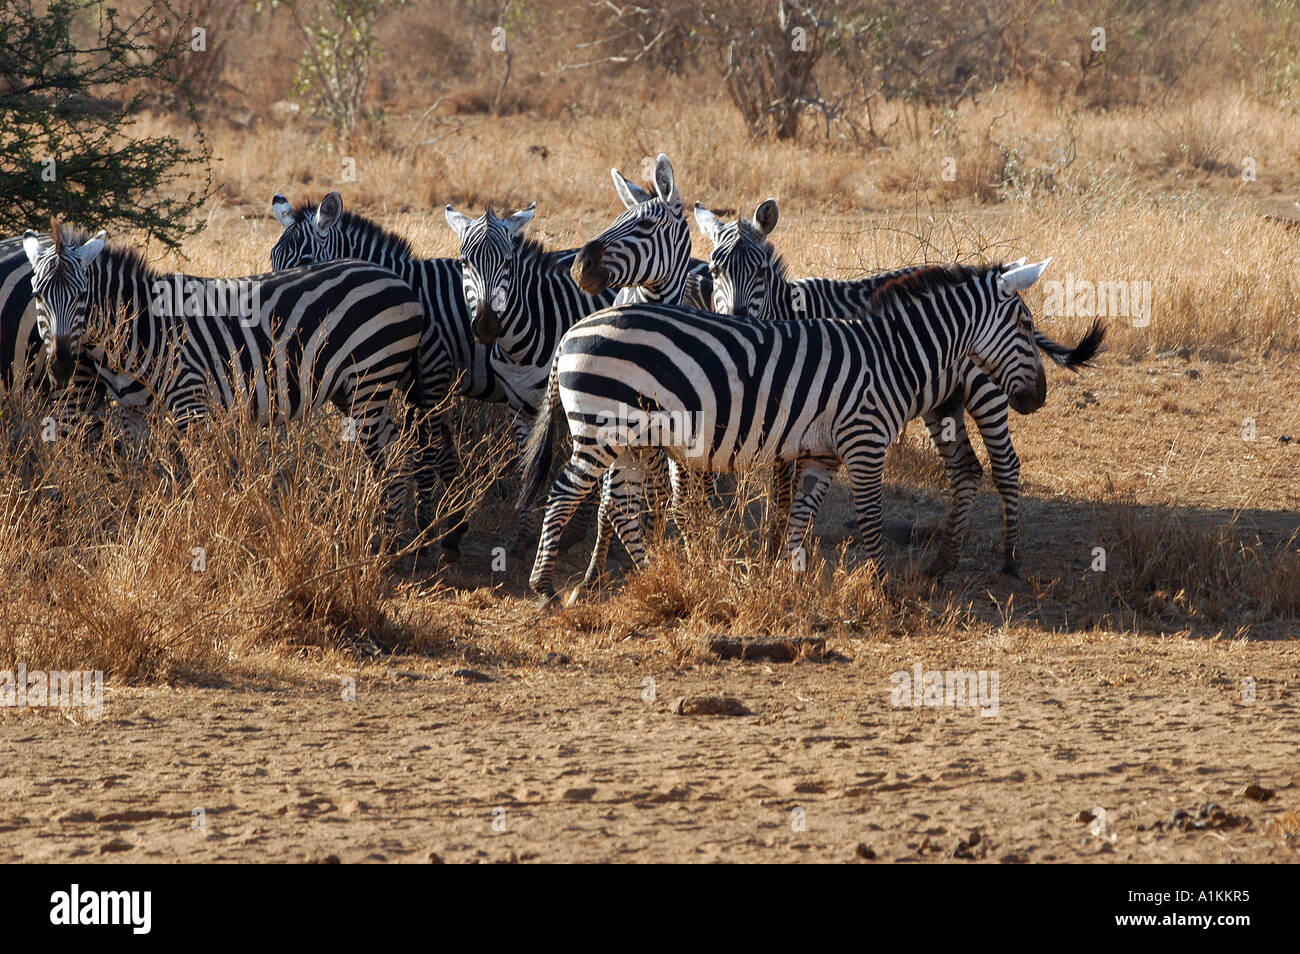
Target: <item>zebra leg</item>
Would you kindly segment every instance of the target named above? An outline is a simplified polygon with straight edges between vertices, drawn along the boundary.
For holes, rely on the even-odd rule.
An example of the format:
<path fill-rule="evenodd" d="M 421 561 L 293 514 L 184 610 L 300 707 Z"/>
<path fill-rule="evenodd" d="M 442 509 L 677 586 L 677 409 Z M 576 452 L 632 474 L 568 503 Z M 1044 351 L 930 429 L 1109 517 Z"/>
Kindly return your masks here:
<path fill-rule="evenodd" d="M 968 381 L 967 408 L 978 428 L 988 453 L 993 480 L 1002 501 L 1004 516 L 1004 557 L 1003 572 L 1019 578 L 1019 563 L 1018 542 L 1019 536 L 1018 513 L 1020 497 L 1020 462 L 1012 444 L 1008 423 L 1008 399 L 981 371 L 978 376 L 987 387 L 979 387 Z"/>
<path fill-rule="evenodd" d="M 613 507 L 612 496 L 612 478 L 616 468 L 610 468 L 601 480 L 601 497 L 597 517 L 597 532 L 592 554 L 583 582 L 584 587 L 594 586 L 600 578 L 604 576 L 610 542 L 614 529 L 611 511 Z"/>
<path fill-rule="evenodd" d="M 940 576 L 956 566 L 971 511 L 983 473 L 981 465 L 972 447 L 965 424 L 960 392 L 955 392 L 952 396 L 923 416 L 932 441 L 943 462 L 948 479 L 950 494 L 950 509 L 946 529 L 939 542 L 938 551 L 928 570 L 931 576 Z"/>
<path fill-rule="evenodd" d="M 516 509 L 516 532 L 507 547 L 507 554 L 510 558 L 521 559 L 525 556 L 532 541 L 537 539 L 537 526 L 536 515 L 531 509 Z M 529 436 L 531 423 L 523 408 L 516 408 L 512 425 L 512 431 L 517 449 L 521 458 Z"/>
<path fill-rule="evenodd" d="M 403 497 L 409 488 L 410 474 L 388 474 L 389 464 L 389 449 L 396 438 L 398 430 L 386 407 L 381 405 L 375 414 L 354 413 L 357 436 L 371 465 L 384 487 L 385 512 L 384 519 L 385 530 L 391 534 L 396 531 L 400 518 Z"/>
<path fill-rule="evenodd" d="M 584 586 L 593 584 L 603 575 L 612 530 L 616 533 L 638 569 L 643 569 L 647 561 L 642 533 L 641 520 L 645 497 L 640 463 L 628 455 L 606 471 L 602 483 L 602 494 L 598 518 L 597 542 L 584 581 Z"/>
<path fill-rule="evenodd" d="M 787 538 L 795 483 L 799 467 L 797 463 L 790 464 L 778 463 L 773 466 L 771 481 L 771 496 L 772 502 L 768 540 L 768 555 L 780 558 L 783 544 Z"/>
<path fill-rule="evenodd" d="M 882 442 L 863 444 L 846 456 L 844 461 L 848 475 L 857 515 L 859 534 L 868 559 L 874 563 L 877 577 L 883 577 L 882 504 L 882 483 L 885 455 L 890 439 Z"/>
<path fill-rule="evenodd" d="M 576 447 L 564 469 L 557 478 L 549 493 L 546 512 L 542 525 L 535 559 L 529 582 L 531 590 L 548 603 L 555 595 L 553 582 L 555 562 L 558 555 L 560 538 L 564 528 L 584 498 L 600 480 L 613 462 L 613 456 L 608 449 L 594 446 L 583 451 Z"/>
<path fill-rule="evenodd" d="M 801 466 L 797 489 L 789 479 L 789 468 L 778 465 L 779 476 L 785 478 L 792 496 L 785 538 L 785 553 L 795 568 L 801 570 L 806 569 L 806 553 L 804 543 L 810 523 L 817 512 L 834 475 L 834 469 L 819 461 L 810 461 Z"/>
<path fill-rule="evenodd" d="M 453 496 L 455 483 L 462 474 L 452 431 L 445 414 L 421 427 L 419 452 L 416 461 L 417 524 L 421 532 L 432 522 L 435 511 L 432 503 L 434 474 L 442 482 L 444 499 L 452 500 L 452 510 L 445 518 L 447 529 L 439 541 L 439 545 L 445 557 L 451 561 L 459 558 L 462 538 L 468 529 L 469 501 L 456 501 Z"/>
<path fill-rule="evenodd" d="M 672 497 L 671 508 L 674 522 L 678 528 L 688 559 L 692 559 L 692 551 L 699 552 L 699 548 L 692 543 L 692 536 L 698 536 L 698 528 L 693 518 L 698 514 L 691 512 L 696 508 L 702 508 L 705 504 L 705 496 L 707 492 L 707 475 L 678 464 L 670 459 L 668 463 Z"/>

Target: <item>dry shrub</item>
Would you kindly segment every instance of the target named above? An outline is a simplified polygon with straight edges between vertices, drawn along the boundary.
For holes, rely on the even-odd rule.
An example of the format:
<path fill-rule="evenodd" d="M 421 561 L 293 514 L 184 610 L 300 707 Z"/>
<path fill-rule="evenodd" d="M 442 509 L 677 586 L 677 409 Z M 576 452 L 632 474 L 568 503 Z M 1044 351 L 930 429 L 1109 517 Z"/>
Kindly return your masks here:
<path fill-rule="evenodd" d="M 735 490 L 721 500 L 699 501 L 688 508 L 690 529 L 684 541 L 662 532 L 666 521 L 657 520 L 650 562 L 645 571 L 630 571 L 607 601 L 575 606 L 561 614 L 559 623 L 585 631 L 602 630 L 622 638 L 646 628 L 662 631 L 671 639 L 707 633 L 760 634 L 881 638 L 917 633 L 948 632 L 959 625 L 964 615 L 950 603 L 936 607 L 923 598 L 931 586 L 909 566 L 895 566 L 883 583 L 871 565 L 845 543 L 829 553 L 810 535 L 805 569 L 796 573 L 787 561 L 778 561 L 765 544 L 769 537 L 770 490 L 765 479 L 753 472 L 737 477 Z"/>
<path fill-rule="evenodd" d="M 310 422 L 270 428 L 256 426 L 238 412 L 218 415 L 183 439 L 162 419 L 151 418 L 152 433 L 130 458 L 113 448 L 119 435 L 115 414 L 108 412 L 102 438 L 89 418 L 52 443 L 42 440 L 43 398 L 17 394 L 8 396 L 0 455 L 0 570 L 9 582 L 10 595 L 0 610 L 0 658 L 22 661 L 33 668 L 102 669 L 118 683 L 184 680 L 207 681 L 261 673 L 279 658 L 335 650 L 418 643 L 422 634 L 393 616 L 387 603 L 399 587 L 393 564 L 423 539 L 401 547 L 382 528 L 387 495 L 356 441 L 341 440 L 340 417 L 324 412 Z M 389 466 L 404 467 L 411 441 L 403 437 Z M 466 469 L 471 482 L 490 465 L 471 456 Z"/>
<path fill-rule="evenodd" d="M 1296 551 L 1294 537 L 1278 548 L 1240 532 L 1233 521 L 1206 526 L 1192 523 L 1175 511 L 1140 508 L 1131 499 L 1106 505 L 1109 527 L 1106 572 L 1092 575 L 1105 596 L 1126 615 L 1142 618 L 1225 624 L 1243 628 L 1267 619 L 1294 619 L 1300 616 L 1300 552 Z"/>

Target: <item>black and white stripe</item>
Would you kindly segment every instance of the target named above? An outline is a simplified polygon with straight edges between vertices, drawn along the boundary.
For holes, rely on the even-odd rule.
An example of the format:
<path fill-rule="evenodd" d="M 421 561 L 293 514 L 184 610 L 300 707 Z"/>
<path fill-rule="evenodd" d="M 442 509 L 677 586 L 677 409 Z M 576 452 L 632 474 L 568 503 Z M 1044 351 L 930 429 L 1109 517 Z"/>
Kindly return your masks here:
<path fill-rule="evenodd" d="M 348 437 L 354 432 L 376 468 L 384 468 L 397 428 L 387 409 L 392 394 L 405 381 L 411 381 L 417 397 L 423 385 L 417 354 L 424 309 L 410 287 L 391 271 L 371 264 L 347 261 L 272 274 L 226 279 L 202 278 L 153 270 L 133 250 L 106 246 L 102 233 L 87 242 L 58 232 L 50 245 L 29 231 L 23 245 L 33 268 L 31 287 L 43 310 L 43 333 L 56 383 L 72 382 L 71 368 L 84 354 L 111 396 L 127 407 L 146 408 L 160 401 L 182 430 L 204 418 L 210 406 L 245 407 L 259 424 L 295 421 L 329 402 L 349 417 Z"/>
<path fill-rule="evenodd" d="M 593 293 L 585 292 L 572 275 L 579 249 L 549 251 L 523 232 L 535 214 L 535 203 L 510 215 L 499 218 L 490 206 L 480 218 L 472 219 L 447 205 L 445 213 L 448 224 L 460 239 L 464 297 L 471 315 L 471 332 L 476 340 L 491 347 L 491 366 L 503 388 L 513 415 L 513 433 L 522 449 L 545 390 L 551 358 L 562 336 L 578 320 L 613 303 L 616 294 L 609 286 Z M 521 510 L 510 552 L 521 555 L 532 534 L 532 520 Z M 687 284 L 697 295 L 711 292 L 709 282 L 698 278 Z M 708 266 L 692 259 L 692 271 L 698 275 Z"/>
<path fill-rule="evenodd" d="M 31 289 L 31 265 L 23 246 L 24 236 L 0 241 L 0 381 L 4 391 L 44 385 L 45 366 L 42 340 L 37 321 L 37 310 Z"/>
<path fill-rule="evenodd" d="M 993 480 L 1004 506 L 1004 572 L 1018 574 L 1020 464 L 1009 435 L 1007 398 L 973 359 L 964 358 L 935 377 L 918 409 L 944 465 L 951 489 L 951 506 L 945 532 L 930 571 L 937 574 L 955 565 L 983 471 L 967 432 L 963 407 L 975 422 L 988 451 Z M 787 279 L 785 264 L 767 238 L 778 222 L 777 202 L 770 198 L 759 205 L 749 223 L 741 219 L 725 222 L 697 203 L 695 213 L 698 225 L 715 246 L 710 258 L 715 310 L 726 314 L 776 320 L 848 318 L 863 313 L 877 289 L 895 278 L 913 271 L 916 267 L 876 274 L 849 281 L 820 278 Z M 777 481 L 778 508 L 788 504 L 788 484 Z"/>
<path fill-rule="evenodd" d="M 1045 263 L 988 267 L 932 266 L 895 279 L 875 291 L 868 311 L 853 320 L 797 319 L 779 322 L 712 315 L 665 305 L 620 305 L 595 314 L 574 326 L 561 342 L 551 368 L 546 399 L 528 444 L 523 501 L 538 495 L 549 471 L 554 408 L 562 404 L 574 446 L 568 463 L 552 487 L 530 584 L 542 596 L 552 595 L 556 542 L 565 522 L 608 467 L 628 452 L 627 442 L 605 425 L 611 408 L 621 405 L 685 423 L 686 432 L 665 450 L 678 466 L 702 472 L 730 472 L 797 462 L 801 465 L 784 546 L 793 560 L 801 554 L 806 530 L 838 466 L 847 467 L 866 555 L 878 565 L 881 557 L 881 479 L 886 448 L 929 397 L 942 373 L 968 356 L 981 366 L 1021 414 L 1037 410 L 1046 399 L 1046 378 L 1036 345 L 1031 313 L 1019 294 L 1041 276 Z"/>
<path fill-rule="evenodd" d="M 572 268 L 575 280 L 587 291 L 596 292 L 611 288 L 620 289 L 615 303 L 647 303 L 680 304 L 687 291 L 691 248 L 690 233 L 672 165 L 665 154 L 657 156 L 654 173 L 655 193 L 650 193 L 611 169 L 614 186 L 626 210 L 607 228 L 581 248 Z M 646 448 L 642 453 L 628 454 L 606 472 L 602 481 L 596 539 L 583 585 L 593 585 L 604 574 L 612 534 L 616 533 L 635 563 L 644 563 L 642 519 L 646 512 L 646 488 L 667 488 L 674 478 L 664 454 L 655 448 Z"/>
<path fill-rule="evenodd" d="M 272 199 L 272 211 L 284 229 L 271 251 L 272 269 L 277 272 L 301 266 L 351 259 L 373 263 L 395 272 L 416 292 L 424 309 L 424 319 L 419 350 L 427 402 L 420 410 L 430 412 L 439 408 L 448 390 L 441 382 L 449 380 L 453 393 L 487 402 L 504 402 L 506 396 L 492 368 L 489 348 L 477 342 L 470 331 L 470 314 L 463 295 L 460 260 L 451 258 L 417 259 L 408 240 L 355 213 L 345 211 L 340 193 L 332 191 L 317 204 L 306 203 L 295 207 L 278 192 Z M 435 479 L 450 487 L 461 471 L 449 417 L 449 409 L 442 406 L 440 414 L 422 416 L 417 437 L 415 468 L 421 527 L 429 523 L 435 497 Z M 439 541 L 444 552 L 453 558 L 460 553 L 461 539 L 468 528 L 468 506 L 462 506 L 448 518 L 449 528 Z"/>

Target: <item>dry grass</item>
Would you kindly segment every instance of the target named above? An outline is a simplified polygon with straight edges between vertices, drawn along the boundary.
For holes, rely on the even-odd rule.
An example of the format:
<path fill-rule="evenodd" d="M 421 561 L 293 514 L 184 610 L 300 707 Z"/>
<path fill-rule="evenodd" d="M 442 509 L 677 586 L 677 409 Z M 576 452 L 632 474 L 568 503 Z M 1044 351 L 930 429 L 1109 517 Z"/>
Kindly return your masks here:
<path fill-rule="evenodd" d="M 152 434 L 136 454 L 122 454 L 116 418 L 110 413 L 102 427 L 89 415 L 68 435 L 45 441 L 44 404 L 32 395 L 13 394 L 7 400 L 0 472 L 5 473 L 0 523 L 0 567 L 13 587 L 0 612 L 0 657 L 24 660 L 30 667 L 102 669 L 118 683 L 186 680 L 205 682 L 289 674 L 283 661 L 396 647 L 421 648 L 437 634 L 401 618 L 394 608 L 403 594 L 399 562 L 428 540 L 399 527 L 396 537 L 384 530 L 384 479 L 372 471 L 357 441 L 344 440 L 337 415 L 323 413 L 310 423 L 268 428 L 254 426 L 237 409 L 182 438 L 160 417 L 152 418 Z M 491 456 L 480 445 L 463 448 L 466 483 L 443 499 L 439 519 L 463 496 L 481 498 Z M 392 468 L 405 468 L 412 445 L 407 437 L 394 448 Z"/>
<path fill-rule="evenodd" d="M 747 214 L 769 194 L 780 200 L 781 222 L 773 236 L 793 274 L 844 277 L 913 262 L 1054 256 L 1051 282 L 1146 282 L 1151 294 L 1150 322 L 1110 315 L 1109 354 L 1086 381 L 1101 389 L 1110 363 L 1149 362 L 1169 353 L 1214 362 L 1273 359 L 1300 353 L 1295 235 L 1284 224 L 1300 191 L 1300 160 L 1289 110 L 1209 83 L 1175 91 L 1170 103 L 1091 110 L 1036 83 L 1000 88 L 946 111 L 876 100 L 871 146 L 814 134 L 789 142 L 751 142 L 741 120 L 700 76 L 569 74 L 527 87 L 533 75 L 519 72 L 499 117 L 483 113 L 495 76 L 466 52 L 462 81 L 449 91 L 380 90 L 387 116 L 343 146 L 307 114 L 271 109 L 272 82 L 249 66 L 226 99 L 244 104 L 208 116 L 220 194 L 200 213 L 209 228 L 168 264 L 215 276 L 264 272 L 278 231 L 268 200 L 278 190 L 296 201 L 339 187 L 346 203 L 409 237 L 424 256 L 456 254 L 441 208 L 540 205 L 531 231 L 555 246 L 573 246 L 603 227 L 618 209 L 606 172 L 613 165 L 637 179 L 648 156 L 670 154 L 685 201 Z M 42 413 L 29 399 L 11 397 L 7 409 L 0 561 L 12 593 L 0 613 L 0 656 L 49 667 L 96 666 L 124 681 L 221 680 L 282 672 L 304 657 L 353 658 L 376 647 L 534 665 L 554 652 L 596 660 L 647 638 L 682 663 L 694 659 L 707 632 L 818 634 L 867 640 L 987 631 L 989 585 L 936 586 L 916 575 L 909 555 L 883 590 L 847 543 L 815 546 L 807 573 L 795 575 L 762 554 L 753 514 L 764 506 L 762 489 L 748 485 L 688 556 L 676 539 L 663 543 L 649 571 L 616 581 L 608 593 L 548 617 L 526 604 L 520 572 L 499 577 L 477 556 L 449 575 L 406 578 L 409 568 L 389 542 L 371 553 L 379 487 L 321 420 L 308 427 L 259 431 L 228 422 L 181 444 L 190 482 L 175 477 L 171 446 L 160 436 L 137 464 L 79 438 L 43 444 L 32 429 Z M 1031 586 L 1073 604 L 1079 625 L 1125 628 L 1220 627 L 1296 618 L 1300 562 L 1291 543 L 1279 548 L 1169 510 L 1146 511 L 1121 494 L 1100 522 L 1114 570 L 1101 579 L 1058 567 Z M 459 433 L 487 490 L 473 525 L 484 550 L 510 537 L 514 486 L 501 408 L 466 408 Z M 1107 500 L 1098 476 L 1109 464 L 1043 438 L 1026 461 L 1026 479 L 1093 487 L 1089 501 Z M 890 455 L 891 488 L 927 500 L 942 495 L 944 479 L 924 434 L 916 430 Z M 1029 295 L 1043 327 L 1060 340 L 1078 336 L 1091 316 L 1043 314 L 1045 287 Z M 1198 412 L 1165 393 L 1150 412 L 1155 423 Z M 144 118 L 141 133 L 176 131 L 173 118 Z M 427 46 L 439 31 L 426 24 L 410 36 Z M 194 547 L 205 548 L 206 571 L 191 571 Z M 1233 487 L 1226 469 L 1214 477 L 1224 495 Z M 707 257 L 707 241 L 696 234 L 695 255 Z"/>

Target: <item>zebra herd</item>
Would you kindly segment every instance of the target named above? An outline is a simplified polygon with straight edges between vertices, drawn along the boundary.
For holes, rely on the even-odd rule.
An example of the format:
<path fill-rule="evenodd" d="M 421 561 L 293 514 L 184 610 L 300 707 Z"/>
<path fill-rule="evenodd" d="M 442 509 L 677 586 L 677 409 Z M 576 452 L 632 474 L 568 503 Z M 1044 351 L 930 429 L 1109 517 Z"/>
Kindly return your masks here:
<path fill-rule="evenodd" d="M 6 387 L 45 387 L 61 409 L 113 401 L 128 417 L 157 403 L 185 430 L 215 406 L 247 408 L 260 424 L 296 421 L 329 402 L 349 416 L 374 467 L 383 470 L 399 428 L 389 404 L 399 391 L 420 415 L 412 467 L 418 529 L 431 524 L 437 484 L 450 488 L 461 474 L 446 408 L 450 394 L 507 405 L 524 464 L 512 555 L 539 537 L 529 511 L 549 476 L 562 407 L 572 450 L 547 499 L 530 585 L 542 598 L 551 598 L 560 533 L 583 498 L 601 484 L 597 539 L 586 581 L 599 577 L 610 540 L 616 533 L 639 568 L 647 562 L 642 532 L 647 484 L 665 472 L 678 525 L 707 475 L 761 468 L 772 473 L 785 559 L 800 557 L 808 527 L 839 465 L 847 469 L 866 555 L 881 566 L 881 473 L 886 449 L 910 418 L 922 417 L 942 458 L 952 492 L 951 512 L 932 570 L 953 566 L 982 472 L 965 427 L 963 407 L 981 432 L 1004 509 L 1004 570 L 1017 572 L 1019 465 L 1008 431 L 1008 409 L 1030 414 L 1045 402 L 1046 380 L 1039 351 L 1067 369 L 1085 366 L 1099 349 L 1104 331 L 1098 323 L 1071 349 L 1042 335 L 1022 297 L 1051 261 L 988 266 L 914 266 L 850 281 L 790 278 L 769 237 L 779 219 L 775 199 L 761 203 L 751 221 L 725 221 L 696 202 L 693 219 L 714 247 L 707 263 L 692 258 L 690 229 L 671 163 L 659 155 L 650 192 L 610 170 L 625 212 L 580 249 L 549 250 L 526 234 L 536 205 L 501 217 L 490 207 L 474 220 L 447 205 L 445 219 L 460 241 L 460 258 L 419 259 L 406 239 L 345 208 L 337 191 L 316 204 L 294 205 L 277 193 L 271 209 L 284 230 L 271 251 L 272 273 L 220 280 L 151 269 L 136 252 L 53 223 L 50 233 L 0 243 L 0 378 Z M 458 554 L 470 514 L 459 504 L 441 528 L 440 545 L 449 558 Z M 394 520 L 401 481 L 390 481 L 389 520 Z"/>

